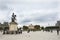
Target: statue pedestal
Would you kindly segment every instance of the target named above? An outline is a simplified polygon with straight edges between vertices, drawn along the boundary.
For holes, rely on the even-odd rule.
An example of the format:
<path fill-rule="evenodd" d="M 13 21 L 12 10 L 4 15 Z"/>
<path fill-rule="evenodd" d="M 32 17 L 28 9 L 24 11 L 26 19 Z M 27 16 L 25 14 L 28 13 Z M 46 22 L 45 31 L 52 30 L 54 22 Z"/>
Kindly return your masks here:
<path fill-rule="evenodd" d="M 10 22 L 9 27 L 9 31 L 17 31 L 17 25 L 19 25 L 15 22 Z"/>

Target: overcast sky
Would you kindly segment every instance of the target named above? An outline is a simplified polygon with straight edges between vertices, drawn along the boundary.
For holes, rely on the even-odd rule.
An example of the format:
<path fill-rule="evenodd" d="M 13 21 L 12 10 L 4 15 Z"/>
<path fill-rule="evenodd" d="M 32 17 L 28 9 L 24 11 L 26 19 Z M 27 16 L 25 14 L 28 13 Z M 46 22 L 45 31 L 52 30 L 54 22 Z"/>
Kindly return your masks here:
<path fill-rule="evenodd" d="M 21 25 L 25 25 L 34 24 L 38 24 L 42 26 L 46 26 L 51 25 L 49 26 L 54 25 L 55 25 L 56 21 L 59 20 L 60 20 L 60 1 L 58 0 L 0 0 L 0 22 L 5 22 L 3 21 L 9 22 L 11 20 L 11 16 L 13 12 L 17 15 L 17 22 Z"/>

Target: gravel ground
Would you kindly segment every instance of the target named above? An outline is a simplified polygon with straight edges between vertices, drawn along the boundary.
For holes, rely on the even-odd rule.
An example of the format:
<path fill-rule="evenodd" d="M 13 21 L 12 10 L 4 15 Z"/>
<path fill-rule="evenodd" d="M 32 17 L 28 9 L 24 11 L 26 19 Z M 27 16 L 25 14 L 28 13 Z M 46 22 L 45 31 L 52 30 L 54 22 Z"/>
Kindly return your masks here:
<path fill-rule="evenodd" d="M 32 32 L 28 33 L 26 31 L 21 34 L 7 34 L 3 35 L 0 31 L 0 40 L 60 40 L 60 35 L 58 35 L 57 35 L 56 31 L 53 31 L 53 33 L 49 32 L 45 32 L 41 31 Z M 60 34 L 60 32 L 58 33 Z"/>

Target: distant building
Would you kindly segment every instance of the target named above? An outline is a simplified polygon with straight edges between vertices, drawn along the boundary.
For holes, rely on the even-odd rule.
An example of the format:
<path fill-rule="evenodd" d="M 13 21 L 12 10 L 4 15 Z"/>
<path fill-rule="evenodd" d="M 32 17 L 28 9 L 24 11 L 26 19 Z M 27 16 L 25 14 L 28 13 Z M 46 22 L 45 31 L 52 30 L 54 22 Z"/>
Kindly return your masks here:
<path fill-rule="evenodd" d="M 0 30 L 7 29 L 9 27 L 8 22 L 4 22 L 2 25 L 0 22 Z"/>
<path fill-rule="evenodd" d="M 56 25 L 54 26 L 59 26 L 60 28 L 60 21 L 57 21 Z"/>
<path fill-rule="evenodd" d="M 36 31 L 40 30 L 40 25 L 34 25 L 30 24 L 28 27 L 28 29 L 32 30 L 36 30 Z"/>
<path fill-rule="evenodd" d="M 34 25 L 31 24 L 27 27 L 30 29 L 34 29 Z"/>
<path fill-rule="evenodd" d="M 47 30 L 55 30 L 59 29 L 59 26 L 48 26 L 44 28 Z"/>

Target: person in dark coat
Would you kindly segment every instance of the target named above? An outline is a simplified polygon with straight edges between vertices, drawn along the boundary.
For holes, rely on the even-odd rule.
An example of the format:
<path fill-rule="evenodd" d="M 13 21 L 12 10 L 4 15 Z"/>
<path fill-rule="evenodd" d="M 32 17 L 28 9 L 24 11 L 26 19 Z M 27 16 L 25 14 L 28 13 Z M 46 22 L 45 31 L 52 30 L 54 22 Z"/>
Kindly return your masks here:
<path fill-rule="evenodd" d="M 57 35 L 59 35 L 59 30 L 57 30 Z"/>

